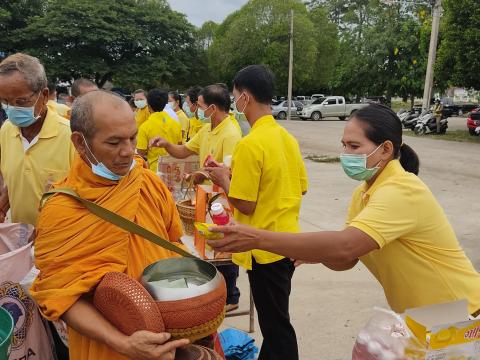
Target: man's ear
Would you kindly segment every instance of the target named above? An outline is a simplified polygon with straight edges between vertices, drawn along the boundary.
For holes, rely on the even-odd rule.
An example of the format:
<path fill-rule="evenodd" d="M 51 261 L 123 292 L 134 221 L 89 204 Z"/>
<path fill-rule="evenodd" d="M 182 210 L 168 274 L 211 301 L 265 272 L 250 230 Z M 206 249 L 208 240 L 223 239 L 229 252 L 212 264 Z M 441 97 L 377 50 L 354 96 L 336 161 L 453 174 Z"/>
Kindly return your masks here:
<path fill-rule="evenodd" d="M 71 140 L 75 147 L 78 153 L 83 157 L 85 156 L 85 154 L 87 151 L 84 136 L 83 138 L 82 134 L 79 132 L 76 131 L 71 134 Z"/>
<path fill-rule="evenodd" d="M 44 88 L 42 91 L 43 101 L 43 105 L 46 105 L 49 99 L 49 92 L 48 88 Z"/>

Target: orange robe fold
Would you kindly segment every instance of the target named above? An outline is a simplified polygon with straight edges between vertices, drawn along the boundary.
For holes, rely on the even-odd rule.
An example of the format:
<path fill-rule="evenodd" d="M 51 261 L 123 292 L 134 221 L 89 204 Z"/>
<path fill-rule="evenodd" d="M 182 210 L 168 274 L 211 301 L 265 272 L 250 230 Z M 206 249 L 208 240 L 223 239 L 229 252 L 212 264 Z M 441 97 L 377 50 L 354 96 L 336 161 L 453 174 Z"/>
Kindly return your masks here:
<path fill-rule="evenodd" d="M 32 296 L 37 302 L 44 317 L 50 320 L 59 319 L 82 295 L 91 293 L 105 274 L 112 271 L 123 272 L 138 280 L 146 266 L 158 260 L 179 255 L 164 249 L 135 234 L 131 234 L 95 216 L 74 199 L 62 194 L 57 194 L 49 199 L 40 213 L 36 229 L 37 235 L 35 242 L 35 263 L 40 272 L 30 291 Z M 173 198 L 167 188 L 155 174 L 142 166 L 143 160 L 136 159 L 137 163 L 128 175 L 117 182 L 107 180 L 93 174 L 89 166 L 77 155 L 67 178 L 54 186 L 58 188 L 72 188 L 81 197 L 94 202 L 148 229 L 162 237 L 173 242 L 178 241 L 182 233 L 180 221 Z M 70 359 L 75 360 L 125 359 L 121 355 L 104 345 L 81 335 L 69 327 L 69 339 Z"/>

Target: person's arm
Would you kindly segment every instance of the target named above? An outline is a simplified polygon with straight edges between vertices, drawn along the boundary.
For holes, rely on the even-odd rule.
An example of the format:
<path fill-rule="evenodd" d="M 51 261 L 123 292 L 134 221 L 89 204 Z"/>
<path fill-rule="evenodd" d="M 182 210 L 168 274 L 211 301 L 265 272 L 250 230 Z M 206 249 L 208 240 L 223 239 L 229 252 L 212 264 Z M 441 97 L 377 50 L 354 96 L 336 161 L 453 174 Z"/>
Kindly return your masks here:
<path fill-rule="evenodd" d="M 164 333 L 154 333 L 146 331 L 140 331 L 128 336 L 122 333 L 106 320 L 92 304 L 83 299 L 79 299 L 70 309 L 65 312 L 62 318 L 69 326 L 84 336 L 104 344 L 125 356 L 132 359 L 151 360 L 173 360 L 175 357 L 175 349 L 186 345 L 190 342 L 184 339 L 170 342 L 166 342 L 170 339 L 170 334 Z"/>
<path fill-rule="evenodd" d="M 2 223 L 5 221 L 6 215 L 10 207 L 8 195 L 8 190 L 6 186 L 1 189 L 0 190 L 0 223 Z"/>
<path fill-rule="evenodd" d="M 158 147 L 163 148 L 173 157 L 179 159 L 183 159 L 196 154 L 195 152 L 189 149 L 184 145 L 172 144 L 165 139 L 160 137 L 154 137 L 150 142 L 149 147 Z"/>
<path fill-rule="evenodd" d="M 360 257 L 380 247 L 378 243 L 372 238 L 361 230 L 351 227 L 341 231 L 328 231 L 312 233 L 276 233 L 236 224 L 232 225 L 212 228 L 214 232 L 224 233 L 225 237 L 219 240 L 209 241 L 209 245 L 218 251 L 234 253 L 247 251 L 255 249 L 263 250 L 279 254 L 289 258 L 298 259 L 308 262 L 324 263 L 333 267 L 347 267 L 353 264 Z"/>
<path fill-rule="evenodd" d="M 230 168 L 224 167 L 208 167 L 203 170 L 208 172 L 210 180 L 215 184 L 223 189 L 226 194 L 229 194 L 230 186 L 230 178 L 231 172 Z M 256 202 L 238 199 L 233 197 L 228 196 L 229 200 L 235 208 L 245 215 L 252 215 L 256 208 Z"/>

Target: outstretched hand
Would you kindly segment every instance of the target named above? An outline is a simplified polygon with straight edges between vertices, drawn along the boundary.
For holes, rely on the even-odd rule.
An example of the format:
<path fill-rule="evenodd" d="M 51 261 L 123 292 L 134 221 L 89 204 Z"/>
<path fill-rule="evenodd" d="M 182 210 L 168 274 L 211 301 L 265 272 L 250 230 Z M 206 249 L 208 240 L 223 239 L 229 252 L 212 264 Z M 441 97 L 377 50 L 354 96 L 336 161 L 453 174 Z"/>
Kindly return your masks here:
<path fill-rule="evenodd" d="M 259 248 L 260 232 L 259 230 L 248 226 L 233 223 L 225 226 L 211 227 L 210 231 L 223 234 L 224 238 L 217 240 L 209 240 L 208 243 L 212 248 L 218 252 L 238 253 L 248 251 Z"/>

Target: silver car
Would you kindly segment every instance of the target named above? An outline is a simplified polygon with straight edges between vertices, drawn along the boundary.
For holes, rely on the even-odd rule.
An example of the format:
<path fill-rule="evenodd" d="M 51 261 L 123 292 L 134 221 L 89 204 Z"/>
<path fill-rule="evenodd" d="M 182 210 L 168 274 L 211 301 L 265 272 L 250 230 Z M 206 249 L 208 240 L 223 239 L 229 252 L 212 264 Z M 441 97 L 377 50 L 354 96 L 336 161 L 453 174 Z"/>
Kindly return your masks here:
<path fill-rule="evenodd" d="M 272 115 L 278 119 L 283 120 L 287 118 L 288 106 L 288 101 L 283 101 L 277 105 L 272 105 Z M 301 111 L 303 109 L 304 105 L 302 102 L 298 101 L 292 101 L 291 109 L 290 113 L 292 117 L 297 115 L 297 111 Z"/>

